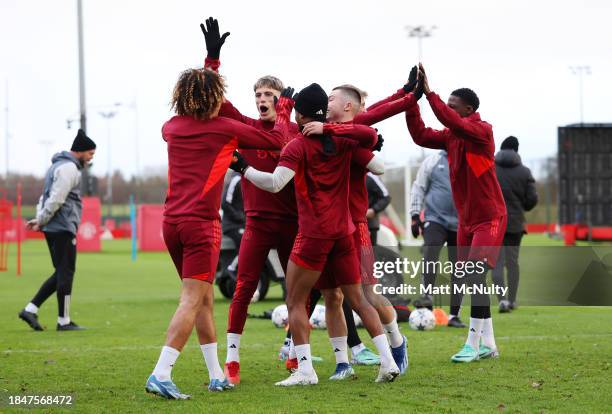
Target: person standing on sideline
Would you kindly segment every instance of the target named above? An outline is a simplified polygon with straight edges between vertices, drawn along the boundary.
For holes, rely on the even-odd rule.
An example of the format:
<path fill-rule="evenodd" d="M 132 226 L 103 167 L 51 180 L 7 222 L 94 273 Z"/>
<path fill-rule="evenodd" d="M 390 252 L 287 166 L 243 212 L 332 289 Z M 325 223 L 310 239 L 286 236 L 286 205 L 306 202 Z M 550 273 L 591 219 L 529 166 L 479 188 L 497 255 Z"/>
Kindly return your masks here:
<path fill-rule="evenodd" d="M 368 209 L 366 215 L 371 242 L 373 246 L 377 245 L 377 234 L 380 228 L 379 214 L 387 208 L 391 201 L 391 197 L 386 187 L 380 178 L 370 172 L 366 176 L 366 185 L 368 197 Z"/>
<path fill-rule="evenodd" d="M 538 199 L 534 179 L 529 168 L 524 166 L 518 153 L 519 141 L 515 136 L 510 136 L 502 142 L 499 152 L 495 155 L 496 172 L 506 204 L 508 217 L 508 223 L 498 261 L 492 273 L 494 283 L 504 287 L 504 265 L 507 270 L 508 292 L 507 296 L 498 295 L 500 313 L 507 313 L 517 308 L 516 299 L 519 281 L 519 268 L 518 259 L 521 240 L 526 231 L 524 226 L 525 220 L 524 211 L 530 211 L 536 206 Z"/>
<path fill-rule="evenodd" d="M 38 321 L 38 310 L 51 295 L 56 292 L 58 304 L 58 320 L 56 330 L 61 331 L 71 331 L 85 329 L 72 321 L 69 314 L 77 251 L 76 242 L 77 230 L 81 220 L 82 206 L 80 191 L 81 177 L 81 169 L 92 160 L 96 150 L 96 144 L 87 136 L 83 130 L 79 129 L 70 151 L 63 151 L 52 156 L 52 165 L 46 172 L 43 191 L 36 209 L 36 217 L 27 223 L 26 228 L 35 231 L 43 231 L 51 256 L 54 272 L 43 284 L 35 296 L 17 316 L 23 320 L 35 331 L 42 331 L 43 328 Z"/>
<path fill-rule="evenodd" d="M 411 190 L 411 200 L 410 213 L 412 220 L 411 230 L 415 239 L 422 233 L 424 241 L 424 263 L 433 263 L 438 261 L 441 250 L 446 242 L 448 249 L 448 260 L 456 264 L 457 256 L 456 248 L 457 242 L 457 227 L 458 223 L 457 212 L 453 201 L 448 166 L 448 153 L 443 150 L 426 158 L 421 164 Z M 466 327 L 459 317 L 461 297 L 453 291 L 450 308 L 448 326 L 460 328 Z M 427 287 L 435 286 L 436 272 L 436 266 L 426 266 L 423 272 L 423 284 Z M 432 309 L 433 304 L 431 296 L 426 296 L 420 299 L 424 306 Z M 421 223 L 420 214 L 424 207 L 425 222 Z M 458 284 L 454 274 L 451 276 L 453 285 Z"/>

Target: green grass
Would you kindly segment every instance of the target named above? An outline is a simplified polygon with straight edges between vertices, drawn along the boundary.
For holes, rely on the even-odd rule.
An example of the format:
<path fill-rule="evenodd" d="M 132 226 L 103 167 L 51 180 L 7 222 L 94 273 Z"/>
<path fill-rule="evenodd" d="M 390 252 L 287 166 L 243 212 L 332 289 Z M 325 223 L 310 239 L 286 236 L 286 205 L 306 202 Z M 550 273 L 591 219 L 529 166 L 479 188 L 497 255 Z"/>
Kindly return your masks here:
<path fill-rule="evenodd" d="M 5 402 L 8 395 L 41 394 L 73 394 L 76 402 L 71 412 L 228 412 L 232 413 L 271 412 L 295 413 L 360 412 L 609 412 L 612 387 L 612 308 L 544 307 L 524 307 L 509 315 L 494 315 L 496 334 L 502 358 L 463 365 L 452 365 L 448 359 L 463 343 L 466 332 L 442 327 L 430 332 L 408 331 L 407 324 L 401 324 L 409 339 L 411 371 L 393 384 L 373 384 L 376 367 L 356 367 L 358 379 L 343 383 L 331 383 L 326 379 L 333 371 L 334 363 L 326 333 L 318 330 L 312 333 L 313 354 L 324 357 L 324 362 L 315 365 L 321 382 L 315 387 L 279 389 L 272 384 L 288 375 L 275 357 L 285 333 L 266 320 L 248 319 L 242 343 L 242 384 L 232 392 L 209 394 L 204 385 L 208 380 L 201 353 L 193 336 L 178 361 L 172 375 L 183 391 L 194 395 L 190 401 L 165 401 L 144 393 L 144 383 L 156 362 L 168 322 L 177 304 L 179 282 L 167 254 L 140 254 L 136 263 L 130 262 L 128 242 L 106 242 L 102 254 L 79 254 L 72 304 L 72 319 L 90 329 L 82 332 L 59 333 L 55 331 L 56 300 L 53 296 L 41 309 L 41 321 L 48 329 L 44 332 L 33 332 L 16 316 L 50 272 L 50 260 L 43 241 L 30 241 L 24 244 L 23 276 L 15 277 L 13 261 L 9 272 L 0 274 L 0 399 Z M 225 357 L 225 329 L 229 302 L 217 294 L 215 312 L 221 360 Z M 280 290 L 274 287 L 268 300 L 251 305 L 250 313 L 259 313 L 280 303 Z M 0 412 L 13 412 L 7 406 L 0 405 Z M 360 334 L 365 340 L 368 334 L 360 328 Z"/>

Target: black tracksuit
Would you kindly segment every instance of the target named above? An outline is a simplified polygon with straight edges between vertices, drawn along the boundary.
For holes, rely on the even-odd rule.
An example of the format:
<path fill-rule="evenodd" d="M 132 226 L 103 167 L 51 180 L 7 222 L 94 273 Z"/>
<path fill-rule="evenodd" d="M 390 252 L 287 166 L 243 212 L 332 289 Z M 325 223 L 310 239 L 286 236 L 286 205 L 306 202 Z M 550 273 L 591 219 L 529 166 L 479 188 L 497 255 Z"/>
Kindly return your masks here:
<path fill-rule="evenodd" d="M 538 198 L 535 186 L 535 181 L 529 168 L 524 166 L 518 153 L 510 149 L 502 149 L 496 155 L 495 160 L 497 176 L 506 204 L 508 217 L 507 226 L 502 248 L 496 266 L 493 271 L 493 282 L 504 287 L 504 266 L 506 266 L 509 291 L 507 299 L 499 296 L 499 300 L 506 299 L 512 302 L 516 301 L 519 279 L 519 266 L 518 262 L 519 248 L 525 230 L 524 225 L 525 221 L 524 212 L 533 209 L 538 202 Z"/>

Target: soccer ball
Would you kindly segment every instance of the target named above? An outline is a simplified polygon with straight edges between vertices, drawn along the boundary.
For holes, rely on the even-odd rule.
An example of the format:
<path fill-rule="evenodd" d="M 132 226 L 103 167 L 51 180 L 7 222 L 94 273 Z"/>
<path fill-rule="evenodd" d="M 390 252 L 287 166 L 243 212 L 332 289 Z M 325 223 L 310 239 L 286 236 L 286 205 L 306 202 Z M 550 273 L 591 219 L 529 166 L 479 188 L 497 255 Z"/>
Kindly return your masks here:
<path fill-rule="evenodd" d="M 409 325 L 411 329 L 416 330 L 422 331 L 427 330 L 431 330 L 435 327 L 436 321 L 435 317 L 432 311 L 426 308 L 417 308 L 410 313 L 409 320 Z"/>
<path fill-rule="evenodd" d="M 315 329 L 326 329 L 325 310 L 325 305 L 316 305 L 314 310 L 310 318 L 310 322 L 311 326 Z"/>
<path fill-rule="evenodd" d="M 288 323 L 288 310 L 286 305 L 283 304 L 276 307 L 273 311 L 271 317 L 273 323 L 276 327 L 280 328 L 284 328 Z"/>

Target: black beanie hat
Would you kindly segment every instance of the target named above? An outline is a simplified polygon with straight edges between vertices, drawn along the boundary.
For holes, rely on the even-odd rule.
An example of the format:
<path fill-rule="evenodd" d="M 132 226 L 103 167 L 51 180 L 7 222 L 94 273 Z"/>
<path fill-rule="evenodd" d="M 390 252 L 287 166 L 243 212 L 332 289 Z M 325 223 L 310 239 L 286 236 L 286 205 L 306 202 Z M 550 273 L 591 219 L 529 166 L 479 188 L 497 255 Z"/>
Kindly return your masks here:
<path fill-rule="evenodd" d="M 519 142 L 517 138 L 513 136 L 508 136 L 502 143 L 500 149 L 510 149 L 516 151 L 514 152 L 518 152 L 519 144 Z"/>
<path fill-rule="evenodd" d="M 79 129 L 77 135 L 74 140 L 70 151 L 78 152 L 82 152 L 91 150 L 96 149 L 96 145 L 94 141 L 89 138 L 82 129 Z"/>
<path fill-rule="evenodd" d="M 327 95 L 321 86 L 315 82 L 300 91 L 295 99 L 295 110 L 304 116 L 323 122 L 325 121 L 328 107 L 328 99 Z"/>

